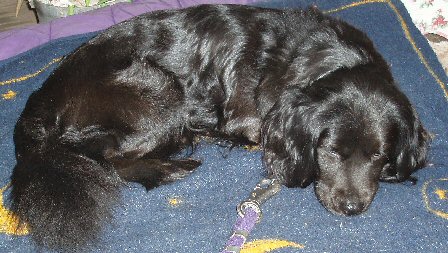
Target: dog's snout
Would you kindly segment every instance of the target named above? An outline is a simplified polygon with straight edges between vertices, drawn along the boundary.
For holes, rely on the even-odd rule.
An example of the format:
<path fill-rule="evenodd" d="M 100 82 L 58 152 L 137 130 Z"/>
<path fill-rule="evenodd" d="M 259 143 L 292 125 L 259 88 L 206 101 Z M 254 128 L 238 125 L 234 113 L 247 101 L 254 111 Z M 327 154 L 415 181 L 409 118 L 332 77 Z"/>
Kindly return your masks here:
<path fill-rule="evenodd" d="M 335 191 L 335 194 L 333 200 L 333 205 L 334 209 L 337 213 L 349 216 L 357 215 L 363 212 L 368 204 L 364 200 L 360 195 L 360 193 L 348 190 L 339 189 Z"/>
<path fill-rule="evenodd" d="M 363 202 L 357 199 L 353 198 L 351 199 L 347 199 L 341 202 L 339 207 L 342 212 L 346 215 L 350 216 L 359 214 L 363 211 L 365 206 Z"/>

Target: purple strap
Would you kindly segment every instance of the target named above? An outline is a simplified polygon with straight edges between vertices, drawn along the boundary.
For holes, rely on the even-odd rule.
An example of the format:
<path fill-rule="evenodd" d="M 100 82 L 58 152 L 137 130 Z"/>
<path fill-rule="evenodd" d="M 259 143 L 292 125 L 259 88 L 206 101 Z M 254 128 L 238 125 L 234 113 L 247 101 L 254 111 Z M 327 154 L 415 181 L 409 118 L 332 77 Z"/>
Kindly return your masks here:
<path fill-rule="evenodd" d="M 243 217 L 239 216 L 235 224 L 234 228 L 234 232 L 226 244 L 226 248 L 220 253 L 236 253 L 240 252 L 241 248 L 244 244 L 249 234 L 254 227 L 259 217 L 259 215 L 255 210 L 251 208 L 247 208 Z"/>
<path fill-rule="evenodd" d="M 239 253 L 247 238 L 249 234 L 252 230 L 256 223 L 260 221 L 262 213 L 261 209 L 261 205 L 269 199 L 280 191 L 281 185 L 277 179 L 265 178 L 259 182 L 253 190 L 248 198 L 237 206 L 237 211 L 239 215 L 235 225 L 233 234 L 226 244 L 226 248 L 220 253 Z"/>

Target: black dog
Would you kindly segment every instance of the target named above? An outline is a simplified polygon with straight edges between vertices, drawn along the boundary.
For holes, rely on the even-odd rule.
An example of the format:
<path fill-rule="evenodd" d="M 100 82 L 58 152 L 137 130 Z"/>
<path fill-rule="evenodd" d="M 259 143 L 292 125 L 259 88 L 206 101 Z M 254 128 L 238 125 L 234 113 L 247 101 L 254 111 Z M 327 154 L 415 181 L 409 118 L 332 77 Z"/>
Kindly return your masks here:
<path fill-rule="evenodd" d="M 314 181 L 317 196 L 325 207 L 335 213 L 347 215 L 359 214 L 367 209 L 377 190 L 379 181 L 401 182 L 409 179 L 412 172 L 424 165 L 428 140 L 428 136 L 409 101 L 395 85 L 387 65 L 366 35 L 345 23 L 326 16 L 314 9 L 305 11 L 264 9 L 244 6 L 204 5 L 182 10 L 159 11 L 137 17 L 106 30 L 65 58 L 40 89 L 32 94 L 16 126 L 15 136 L 17 164 L 12 175 L 12 210 L 30 226 L 33 237 L 39 245 L 57 249 L 79 248 L 96 238 L 102 227 L 111 217 L 111 209 L 118 201 L 119 186 L 125 181 L 139 182 L 149 189 L 182 178 L 200 165 L 199 161 L 189 159 L 173 160 L 170 155 L 191 144 L 194 137 L 200 135 L 219 137 L 237 143 L 259 143 L 264 153 L 264 162 L 270 175 L 277 178 L 287 187 L 305 187 Z"/>

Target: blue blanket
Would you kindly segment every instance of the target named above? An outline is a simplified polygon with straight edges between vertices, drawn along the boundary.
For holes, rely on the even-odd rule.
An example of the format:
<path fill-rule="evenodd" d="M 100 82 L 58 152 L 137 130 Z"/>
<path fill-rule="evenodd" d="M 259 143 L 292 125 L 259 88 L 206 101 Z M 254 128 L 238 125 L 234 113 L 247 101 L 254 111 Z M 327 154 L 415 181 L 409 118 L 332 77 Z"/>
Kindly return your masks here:
<path fill-rule="evenodd" d="M 448 174 L 447 170 L 448 144 L 448 80 L 430 47 L 411 21 L 403 5 L 395 0 L 359 1 L 280 0 L 258 3 L 268 7 L 304 7 L 312 3 L 331 15 L 339 17 L 367 32 L 390 65 L 396 80 L 415 106 L 426 128 L 434 135 L 429 158 L 431 165 L 415 174 L 419 180 L 416 185 L 402 184 L 382 184 L 374 201 L 366 213 L 356 217 L 344 217 L 331 214 L 322 207 L 316 198 L 312 186 L 305 189 L 290 189 L 283 187 L 280 193 L 263 206 L 263 219 L 253 230 L 243 252 L 448 252 Z M 144 188 L 136 184 L 130 184 L 122 190 L 123 207 L 115 209 L 115 221 L 104 232 L 101 243 L 94 252 L 220 252 L 230 235 L 237 216 L 235 206 L 247 197 L 251 190 L 264 174 L 260 152 L 241 149 L 228 150 L 205 142 L 200 144 L 193 157 L 203 160 L 204 164 L 187 179 L 146 192 Z M 13 137 L 13 128 L 31 92 L 39 87 L 57 65 L 60 57 L 67 54 L 95 34 L 84 34 L 54 41 L 12 58 L 0 62 L 0 181 L 5 199 L 0 209 L 0 252 L 36 252 L 28 236 L 15 233 L 9 227 L 14 221 L 6 218 L 8 186 L 10 174 L 15 164 Z"/>

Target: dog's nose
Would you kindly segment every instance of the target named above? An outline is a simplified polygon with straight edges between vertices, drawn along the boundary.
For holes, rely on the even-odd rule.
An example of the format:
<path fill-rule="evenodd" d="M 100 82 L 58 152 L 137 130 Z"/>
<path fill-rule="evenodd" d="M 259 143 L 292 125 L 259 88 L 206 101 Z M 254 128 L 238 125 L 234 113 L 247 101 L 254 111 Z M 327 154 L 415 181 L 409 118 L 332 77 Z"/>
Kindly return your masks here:
<path fill-rule="evenodd" d="M 340 210 L 346 215 L 350 216 L 360 214 L 364 209 L 364 203 L 358 200 L 353 200 L 348 199 L 348 200 L 342 202 L 340 206 Z"/>

